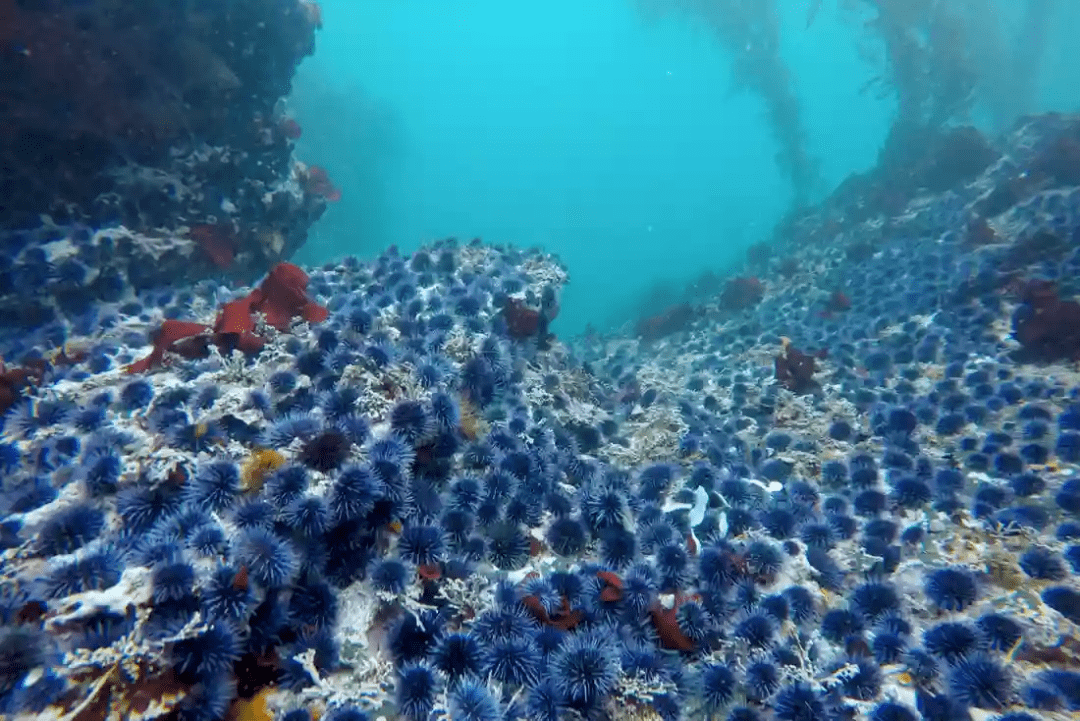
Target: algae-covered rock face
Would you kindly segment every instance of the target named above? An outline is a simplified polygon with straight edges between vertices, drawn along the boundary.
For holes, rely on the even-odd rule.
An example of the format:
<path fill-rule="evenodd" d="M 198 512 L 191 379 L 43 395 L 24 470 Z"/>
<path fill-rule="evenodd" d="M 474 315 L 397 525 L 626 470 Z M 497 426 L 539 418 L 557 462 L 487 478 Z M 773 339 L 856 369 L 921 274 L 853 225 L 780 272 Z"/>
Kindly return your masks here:
<path fill-rule="evenodd" d="M 5 70 L 0 80 L 6 116 L 0 134 L 0 235 L 2 239 L 0 309 L 3 325 L 30 326 L 121 297 L 129 287 L 139 290 L 213 275 L 225 270 L 249 280 L 295 252 L 333 194 L 328 178 L 317 188 L 308 181 L 312 169 L 293 167 L 294 122 L 278 112 L 299 61 L 313 51 L 317 20 L 306 1 L 253 0 L 224 3 L 159 3 L 151 0 L 80 2 L 8 2 L 2 16 Z"/>

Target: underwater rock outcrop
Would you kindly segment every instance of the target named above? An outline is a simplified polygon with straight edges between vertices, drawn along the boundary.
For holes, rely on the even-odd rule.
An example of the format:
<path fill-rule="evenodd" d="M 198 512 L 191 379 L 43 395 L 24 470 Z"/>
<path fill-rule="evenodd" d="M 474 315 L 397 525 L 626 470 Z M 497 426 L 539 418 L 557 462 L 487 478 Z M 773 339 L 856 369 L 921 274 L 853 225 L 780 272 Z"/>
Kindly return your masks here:
<path fill-rule="evenodd" d="M 4 120 L 0 125 L 0 313 L 3 323 L 30 327 L 120 297 L 128 286 L 138 290 L 196 280 L 224 271 L 249 281 L 302 246 L 308 228 L 334 196 L 325 174 L 294 162 L 292 150 L 298 127 L 280 112 L 280 99 L 288 93 L 295 67 L 314 47 L 314 34 L 321 22 L 317 5 L 306 0 L 241 0 L 229 3 L 128 1 L 78 3 L 50 0 L 30 3 L 5 0 L 0 3 L 0 93 Z"/>
<path fill-rule="evenodd" d="M 590 454 L 617 459 L 638 476 L 628 496 L 644 504 L 635 531 L 657 589 L 676 589 L 650 617 L 658 648 L 677 649 L 699 683 L 678 710 L 654 703 L 659 718 L 924 718 L 1065 719 L 1079 707 L 1077 649 L 1067 639 L 1080 615 L 1080 482 L 1080 385 L 1074 365 L 1079 352 L 1080 194 L 1068 152 L 1078 117 L 1050 114 L 1028 118 L 992 140 L 960 128 L 923 147 L 906 163 L 885 162 L 777 227 L 770 248 L 753 249 L 754 294 L 737 274 L 700 301 L 706 310 L 684 333 L 652 339 L 586 336 L 577 349 L 608 394 Z M 641 578 L 636 564 L 622 576 L 622 599 Z M 660 503 L 694 518 L 653 515 Z M 885 203 L 877 188 L 899 190 Z"/>

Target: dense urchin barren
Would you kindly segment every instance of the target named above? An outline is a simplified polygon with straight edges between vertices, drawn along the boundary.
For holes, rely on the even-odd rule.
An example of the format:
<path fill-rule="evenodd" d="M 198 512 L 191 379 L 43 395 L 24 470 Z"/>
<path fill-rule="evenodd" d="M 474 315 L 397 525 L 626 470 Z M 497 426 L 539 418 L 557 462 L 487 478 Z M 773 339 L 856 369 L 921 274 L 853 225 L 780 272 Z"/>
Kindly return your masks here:
<path fill-rule="evenodd" d="M 0 708 L 4 714 L 67 713 L 105 683 L 128 712 L 145 698 L 207 721 L 256 709 L 293 721 L 316 718 L 614 718 L 818 719 L 862 714 L 873 719 L 951 718 L 968 713 L 1049 719 L 1077 708 L 1074 672 L 1061 664 L 1059 632 L 1079 618 L 1078 378 L 1062 358 L 1025 355 L 1025 279 L 1053 282 L 1056 299 L 1070 299 L 1075 250 L 1030 256 L 1032 235 L 1073 233 L 1080 191 L 1052 178 L 1009 205 L 985 201 L 1076 123 L 1076 119 L 1032 118 L 1000 141 L 1001 160 L 946 192 L 918 195 L 896 217 L 861 220 L 824 241 L 814 209 L 760 266 L 754 283 L 720 284 L 689 313 L 657 311 L 642 333 L 562 341 L 550 334 L 566 269 L 544 252 L 442 240 L 405 256 L 392 249 L 369 263 L 350 258 L 316 269 L 291 268 L 241 289 L 206 283 L 168 292 L 131 289 L 75 321 L 64 354 L 26 356 L 57 338 L 56 323 L 1 341 L 12 370 L 0 441 L 2 574 L 0 600 Z M 979 211 L 995 241 L 971 248 L 970 217 Z"/>

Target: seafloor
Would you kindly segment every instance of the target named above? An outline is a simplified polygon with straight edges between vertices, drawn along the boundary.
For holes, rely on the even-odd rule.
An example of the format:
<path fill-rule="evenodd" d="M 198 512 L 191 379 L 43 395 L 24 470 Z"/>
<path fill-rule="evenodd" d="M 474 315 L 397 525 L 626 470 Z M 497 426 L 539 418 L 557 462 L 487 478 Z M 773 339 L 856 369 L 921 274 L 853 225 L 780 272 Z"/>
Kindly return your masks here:
<path fill-rule="evenodd" d="M 753 250 L 750 270 L 618 334 L 563 341 L 553 336 L 566 269 L 542 251 L 443 240 L 405 257 L 392 249 L 370 263 L 350 258 L 315 269 L 280 264 L 251 288 L 200 283 L 135 291 L 3 338 L 0 530 L 0 716 L 13 719 L 412 719 L 729 719 L 733 721 L 1065 719 L 1080 713 L 1080 376 L 1080 306 L 1073 301 L 1080 262 L 1080 118 L 1029 117 L 996 143 L 986 166 L 873 211 L 856 184 L 782 226 L 774 243 Z M 89 237 L 73 228 L 58 244 L 76 248 Z"/>

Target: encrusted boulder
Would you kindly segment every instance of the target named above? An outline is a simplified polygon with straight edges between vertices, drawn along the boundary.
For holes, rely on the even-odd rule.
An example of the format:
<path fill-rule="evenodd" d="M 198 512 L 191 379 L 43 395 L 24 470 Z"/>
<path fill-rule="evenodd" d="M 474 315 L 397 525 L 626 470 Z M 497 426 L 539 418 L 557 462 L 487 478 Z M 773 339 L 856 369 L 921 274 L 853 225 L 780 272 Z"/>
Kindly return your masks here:
<path fill-rule="evenodd" d="M 121 296 L 129 288 L 144 289 L 226 273 L 249 281 L 296 251 L 305 241 L 308 228 L 338 195 L 323 171 L 296 163 L 292 150 L 300 128 L 279 110 L 298 63 L 314 50 L 314 35 L 321 22 L 316 4 L 299 0 L 242 0 L 226 3 L 161 3 L 145 0 L 76 3 L 45 0 L 32 3 L 0 2 L 0 45 L 6 49 L 0 81 L 4 121 L 0 126 L 0 312 L 5 323 L 36 325 L 62 314 Z"/>

